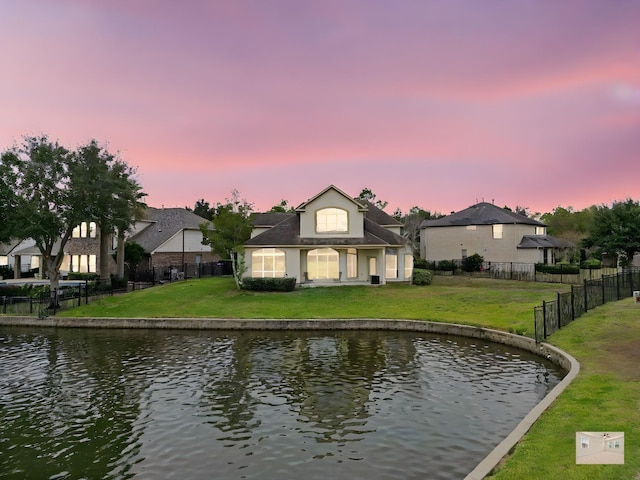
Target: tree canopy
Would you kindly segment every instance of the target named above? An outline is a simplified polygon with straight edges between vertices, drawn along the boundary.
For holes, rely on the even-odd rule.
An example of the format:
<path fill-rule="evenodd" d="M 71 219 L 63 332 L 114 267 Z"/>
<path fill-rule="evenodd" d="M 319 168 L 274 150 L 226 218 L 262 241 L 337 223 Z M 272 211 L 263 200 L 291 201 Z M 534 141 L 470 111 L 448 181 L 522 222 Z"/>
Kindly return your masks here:
<path fill-rule="evenodd" d="M 369 188 L 365 186 L 356 199 L 364 200 L 372 203 L 378 208 L 382 210 L 388 205 L 387 201 L 378 200 L 376 194 Z"/>
<path fill-rule="evenodd" d="M 588 235 L 583 242 L 586 247 L 599 247 L 603 253 L 619 256 L 623 266 L 628 265 L 633 259 L 634 255 L 640 251 L 640 203 L 628 198 L 623 201 L 614 202 L 610 208 L 604 205 L 595 208 L 593 215 L 593 223 Z"/>
<path fill-rule="evenodd" d="M 244 263 L 242 259 L 243 244 L 250 238 L 252 227 L 250 216 L 254 206 L 245 200 L 241 200 L 239 192 L 234 189 L 231 199 L 227 198 L 225 204 L 219 203 L 213 209 L 212 221 L 203 222 L 200 226 L 203 236 L 203 244 L 211 246 L 212 252 L 232 261 L 233 271 L 237 286 L 239 287 L 244 273 Z"/>
<path fill-rule="evenodd" d="M 130 226 L 132 213 L 139 205 L 138 200 L 144 195 L 132 176 L 134 172 L 125 163 L 111 155 L 93 140 L 74 153 L 43 135 L 38 137 L 24 137 L 22 145 L 15 145 L 1 154 L 0 161 L 1 195 L 8 195 L 11 210 L 2 214 L 6 220 L 2 229 L 3 235 L 16 239 L 33 239 L 43 258 L 52 289 L 57 288 L 66 244 L 76 226 L 84 221 L 96 221 L 109 233 L 116 229 L 124 231 Z"/>

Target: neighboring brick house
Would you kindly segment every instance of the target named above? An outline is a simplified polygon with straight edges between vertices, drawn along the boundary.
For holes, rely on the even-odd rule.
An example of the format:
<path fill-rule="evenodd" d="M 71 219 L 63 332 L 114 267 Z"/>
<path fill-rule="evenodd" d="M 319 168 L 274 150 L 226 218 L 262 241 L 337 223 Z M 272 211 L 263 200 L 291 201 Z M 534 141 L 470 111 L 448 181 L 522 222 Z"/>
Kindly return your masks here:
<path fill-rule="evenodd" d="M 215 261 L 220 258 L 211 254 L 211 248 L 202 244 L 202 235 L 199 226 L 205 219 L 183 208 L 159 208 L 147 207 L 141 219 L 137 221 L 130 230 L 126 240 L 140 244 L 149 255 L 148 269 L 156 268 L 179 267 L 185 264 L 197 264 Z M 65 247 L 65 254 L 60 270 L 64 279 L 70 272 L 93 273 L 100 273 L 100 232 L 95 222 L 83 222 L 75 228 Z M 43 263 L 33 240 L 27 239 L 19 243 L 15 242 L 0 249 L 0 265 L 12 266 L 17 262 L 22 266 L 13 272 L 16 277 L 20 275 L 20 269 L 24 272 L 42 267 Z M 117 247 L 116 239 L 110 236 L 109 273 L 116 273 L 117 267 L 113 256 Z M 57 253 L 60 246 L 56 246 L 53 253 Z"/>
<path fill-rule="evenodd" d="M 212 254 L 210 246 L 202 244 L 203 237 L 199 225 L 206 220 L 185 208 L 159 208 L 147 207 L 141 220 L 137 221 L 131 231 L 131 235 L 127 238 L 127 242 L 134 242 L 142 246 L 149 255 L 148 268 L 158 268 L 179 267 L 185 264 L 200 264 L 219 260 L 219 257 Z"/>
<path fill-rule="evenodd" d="M 252 218 L 254 227 L 251 238 L 244 245 L 247 276 L 260 277 L 295 277 L 298 283 L 318 284 L 339 282 L 345 284 L 411 281 L 413 261 L 411 249 L 400 233 L 402 224 L 370 203 L 351 197 L 332 185 L 300 205 L 291 213 L 276 213 L 254 214 Z"/>
<path fill-rule="evenodd" d="M 536 220 L 505 209 L 486 202 L 481 202 L 466 209 L 435 220 L 425 220 L 420 227 L 421 257 L 428 261 L 460 260 L 477 253 L 487 262 L 539 263 L 554 264 L 563 251 L 573 246 L 570 242 L 546 234 L 546 225 Z"/>

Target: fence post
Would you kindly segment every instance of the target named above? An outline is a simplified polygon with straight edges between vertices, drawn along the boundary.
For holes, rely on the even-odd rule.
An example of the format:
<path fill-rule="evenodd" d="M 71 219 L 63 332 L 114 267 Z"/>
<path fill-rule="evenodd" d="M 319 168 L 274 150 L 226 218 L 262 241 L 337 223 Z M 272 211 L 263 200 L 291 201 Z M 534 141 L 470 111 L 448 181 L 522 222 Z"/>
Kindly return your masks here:
<path fill-rule="evenodd" d="M 616 275 L 616 288 L 617 300 L 619 300 L 621 299 L 620 294 L 620 276 L 625 274 L 623 273 Z"/>
<path fill-rule="evenodd" d="M 560 292 L 557 292 L 557 327 L 559 331 L 562 327 L 561 322 L 562 318 L 562 314 L 561 309 L 562 311 L 561 297 Z"/>
<path fill-rule="evenodd" d="M 602 294 L 602 301 L 601 305 L 604 305 L 605 303 L 605 277 L 603 276 L 601 280 L 602 290 L 601 288 Z"/>
<path fill-rule="evenodd" d="M 585 310 L 584 308 L 585 314 L 588 310 L 588 296 L 587 285 L 588 283 L 586 279 L 584 279 L 584 294 Z"/>
<path fill-rule="evenodd" d="M 78 306 L 81 306 L 82 294 L 81 290 L 81 286 L 82 285 L 78 284 Z"/>
<path fill-rule="evenodd" d="M 572 283 L 571 288 L 571 321 L 573 321 L 575 320 L 575 316 L 574 297 L 574 286 Z"/>
<path fill-rule="evenodd" d="M 85 304 L 88 304 L 88 300 L 89 296 L 88 291 L 88 280 L 85 280 Z"/>
<path fill-rule="evenodd" d="M 547 338 L 547 334 L 546 315 L 546 301 L 543 301 L 542 307 L 543 311 L 543 339 L 545 339 Z"/>

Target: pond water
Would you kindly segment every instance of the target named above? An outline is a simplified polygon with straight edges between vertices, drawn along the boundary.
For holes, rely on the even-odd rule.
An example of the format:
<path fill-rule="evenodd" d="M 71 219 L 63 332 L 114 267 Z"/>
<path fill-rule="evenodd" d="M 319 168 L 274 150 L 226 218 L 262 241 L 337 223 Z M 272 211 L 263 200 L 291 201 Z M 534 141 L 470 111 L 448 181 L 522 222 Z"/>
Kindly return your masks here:
<path fill-rule="evenodd" d="M 523 351 L 477 340 L 412 332 L 351 331 L 331 332 L 183 331 L 54 329 L 43 330 L 0 327 L 0 478 L 77 479 L 308 479 L 460 479 L 471 471 L 559 381 L 564 373 L 551 363 Z"/>

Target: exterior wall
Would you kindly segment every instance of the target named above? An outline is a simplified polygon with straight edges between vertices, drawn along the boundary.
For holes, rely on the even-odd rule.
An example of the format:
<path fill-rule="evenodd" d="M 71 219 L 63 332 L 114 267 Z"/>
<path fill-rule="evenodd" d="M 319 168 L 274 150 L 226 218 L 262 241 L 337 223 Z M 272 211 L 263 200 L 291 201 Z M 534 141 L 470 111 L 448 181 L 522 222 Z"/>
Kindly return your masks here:
<path fill-rule="evenodd" d="M 268 230 L 273 227 L 253 227 L 250 238 L 252 238 Z"/>
<path fill-rule="evenodd" d="M 212 248 L 208 245 L 203 245 L 202 242 L 203 237 L 200 230 L 184 230 L 184 238 L 182 231 L 179 232 L 163 244 L 152 253 L 174 253 L 179 252 L 181 256 L 183 251 L 187 253 L 195 252 L 200 253 L 209 253 Z"/>
<path fill-rule="evenodd" d="M 534 235 L 536 230 L 534 225 L 512 224 L 503 224 L 503 239 L 493 239 L 493 225 L 475 225 L 475 230 L 466 226 L 438 227 L 426 228 L 421 231 L 421 253 L 424 259 L 431 261 L 462 259 L 462 249 L 466 250 L 467 257 L 476 253 L 484 257 L 485 261 L 498 262 L 511 262 L 534 263 L 541 261 L 539 251 L 535 249 L 518 249 L 517 246 L 525 235 Z"/>
<path fill-rule="evenodd" d="M 94 238 L 87 237 L 83 238 L 70 238 L 65 246 L 65 257 L 61 266 L 61 271 L 65 272 L 69 272 L 71 267 L 71 256 L 76 255 L 96 255 L 96 266 L 95 273 L 100 273 L 100 235 L 99 230 Z M 114 275 L 117 271 L 117 266 L 116 262 L 110 254 L 109 257 L 109 273 Z M 77 266 L 74 265 L 74 272 L 78 271 Z"/>
<path fill-rule="evenodd" d="M 308 238 L 329 238 L 338 236 L 344 238 L 362 238 L 364 235 L 364 227 L 363 212 L 360 212 L 356 204 L 334 190 L 328 190 L 325 194 L 315 199 L 306 205 L 305 211 L 300 213 L 300 236 Z M 347 210 L 349 223 L 348 232 L 336 234 L 337 233 L 316 233 L 315 222 L 315 212 L 320 209 L 333 207 Z"/>

